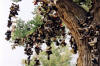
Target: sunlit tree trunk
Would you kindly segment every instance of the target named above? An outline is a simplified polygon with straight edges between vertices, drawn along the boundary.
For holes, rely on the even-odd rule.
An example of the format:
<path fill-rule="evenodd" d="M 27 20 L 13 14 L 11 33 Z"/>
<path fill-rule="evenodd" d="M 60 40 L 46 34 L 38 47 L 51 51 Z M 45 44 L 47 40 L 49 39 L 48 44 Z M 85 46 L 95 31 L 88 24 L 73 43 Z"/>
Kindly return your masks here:
<path fill-rule="evenodd" d="M 92 55 L 88 47 L 88 40 L 87 42 L 88 38 L 86 38 L 82 40 L 79 39 L 83 36 L 78 32 L 78 28 L 80 28 L 80 25 L 79 27 L 78 22 L 81 22 L 83 24 L 86 20 L 87 16 L 86 15 L 87 13 L 84 9 L 77 5 L 73 2 L 70 0 L 59 0 L 56 5 L 57 6 L 59 15 L 68 28 L 71 32 L 73 37 L 75 38 L 78 48 L 79 53 L 79 57 L 77 61 L 77 66 L 100 66 L 100 57 L 99 58 L 99 64 L 93 64 L 91 60 L 92 59 L 91 56 Z M 93 23 L 100 24 L 100 0 L 93 0 L 94 4 L 92 7 L 91 11 L 90 12 L 93 16 L 94 14 L 94 17 L 92 21 L 91 21 L 93 25 Z M 99 49 L 100 45 L 100 36 L 98 37 L 99 41 L 98 39 L 98 43 L 97 46 L 98 44 L 97 48 L 100 56 L 100 49 L 100 47 Z"/>

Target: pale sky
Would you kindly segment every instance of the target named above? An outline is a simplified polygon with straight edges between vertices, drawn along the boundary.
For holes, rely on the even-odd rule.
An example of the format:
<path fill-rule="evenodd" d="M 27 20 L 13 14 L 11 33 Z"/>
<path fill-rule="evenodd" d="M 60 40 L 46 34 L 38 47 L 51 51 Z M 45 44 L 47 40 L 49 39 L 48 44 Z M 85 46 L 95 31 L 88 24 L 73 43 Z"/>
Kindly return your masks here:
<path fill-rule="evenodd" d="M 5 40 L 5 32 L 9 29 L 7 27 L 7 23 L 9 12 L 9 8 L 12 2 L 11 0 L 0 0 L 0 66 L 24 66 L 21 64 L 21 60 L 27 57 L 26 56 L 24 53 L 24 48 L 22 47 L 18 47 L 14 50 L 11 49 L 11 43 Z M 34 6 L 32 2 L 34 1 L 32 0 L 21 0 L 23 1 L 19 2 L 20 10 L 19 15 L 17 17 L 22 19 L 26 21 L 31 20 L 33 18 L 32 11 L 33 11 L 35 6 Z M 73 58 L 71 62 L 74 63 L 76 62 L 76 58 L 79 56 L 77 55 L 73 55 L 73 57 L 77 57 L 75 58 Z"/>

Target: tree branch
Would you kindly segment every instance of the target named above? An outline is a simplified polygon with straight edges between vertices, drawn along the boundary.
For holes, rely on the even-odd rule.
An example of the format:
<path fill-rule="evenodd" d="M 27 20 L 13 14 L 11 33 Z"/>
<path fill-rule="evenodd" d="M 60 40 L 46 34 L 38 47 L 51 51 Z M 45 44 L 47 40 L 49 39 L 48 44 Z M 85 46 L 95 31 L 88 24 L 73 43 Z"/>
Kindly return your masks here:
<path fill-rule="evenodd" d="M 92 4 L 93 2 L 92 7 L 90 13 L 91 11 L 91 13 L 94 17 L 93 22 L 92 20 L 92 24 L 95 23 L 100 25 L 100 0 L 92 0 Z"/>
<path fill-rule="evenodd" d="M 74 37 L 75 39 L 76 37 L 76 40 L 80 38 L 81 37 L 77 29 L 79 29 L 77 28 L 81 26 L 78 24 L 78 22 L 83 23 L 86 21 L 86 16 L 87 12 L 82 8 L 70 0 L 59 0 L 56 5 L 58 9 L 59 16 L 61 17 L 63 21 L 67 26 L 70 30 Z M 78 40 L 77 42 L 79 44 L 80 44 Z"/>
<path fill-rule="evenodd" d="M 83 24 L 86 20 L 86 16 L 87 12 L 82 8 L 70 0 L 59 0 L 56 5 L 58 9 L 59 16 L 61 17 L 63 21 L 67 26 L 72 33 L 75 33 L 73 34 L 74 38 L 77 36 L 80 36 L 75 39 L 78 39 L 81 37 L 77 29 L 81 26 L 77 23 L 79 23 Z"/>
<path fill-rule="evenodd" d="M 59 0 L 57 3 L 57 5 L 61 8 L 65 9 L 67 12 L 71 12 L 79 21 L 84 22 L 86 20 L 86 16 L 87 12 L 81 7 L 76 4 L 70 0 Z"/>

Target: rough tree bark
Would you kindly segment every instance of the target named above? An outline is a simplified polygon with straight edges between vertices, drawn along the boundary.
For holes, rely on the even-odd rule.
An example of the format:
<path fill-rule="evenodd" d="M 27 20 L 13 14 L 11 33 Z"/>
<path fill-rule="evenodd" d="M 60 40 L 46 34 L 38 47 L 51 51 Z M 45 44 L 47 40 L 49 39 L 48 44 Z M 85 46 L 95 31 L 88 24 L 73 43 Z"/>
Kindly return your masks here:
<path fill-rule="evenodd" d="M 88 38 L 83 39 L 85 40 L 81 40 L 79 39 L 83 36 L 78 32 L 78 28 L 80 28 L 80 26 L 78 24 L 79 21 L 82 25 L 86 20 L 87 16 L 86 15 L 87 13 L 84 9 L 77 5 L 73 2 L 70 0 L 60 0 L 56 3 L 56 7 L 57 5 L 59 15 L 63 21 L 69 29 L 72 34 L 72 35 L 75 39 L 78 47 L 79 57 L 77 61 L 77 66 L 100 66 L 100 56 L 99 59 L 99 64 L 93 64 L 91 60 L 91 53 L 88 47 L 88 40 L 87 42 Z M 93 0 L 93 5 L 90 12 L 92 16 L 93 15 L 94 16 L 93 20 L 91 22 L 92 26 L 93 24 L 95 28 L 95 24 L 93 23 L 100 24 L 100 0 Z M 99 40 L 98 41 L 97 47 L 99 55 L 100 55 L 100 48 L 99 50 L 100 44 L 100 36 L 98 36 Z"/>

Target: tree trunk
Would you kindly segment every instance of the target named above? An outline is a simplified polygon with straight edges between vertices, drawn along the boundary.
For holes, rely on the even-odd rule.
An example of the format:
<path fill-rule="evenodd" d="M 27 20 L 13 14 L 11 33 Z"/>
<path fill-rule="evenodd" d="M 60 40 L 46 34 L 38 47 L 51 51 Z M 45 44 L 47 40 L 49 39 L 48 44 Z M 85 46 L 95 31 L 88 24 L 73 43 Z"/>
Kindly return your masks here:
<path fill-rule="evenodd" d="M 83 36 L 79 33 L 78 28 L 82 27 L 77 23 L 81 22 L 79 23 L 84 24 L 86 20 L 87 16 L 87 13 L 84 9 L 77 5 L 73 2 L 70 0 L 60 0 L 58 1 L 57 2 L 56 7 L 57 5 L 59 15 L 68 28 L 72 34 L 73 38 L 74 37 L 77 44 L 78 48 L 79 57 L 77 61 L 77 66 L 100 66 L 100 58 L 98 55 L 99 60 L 98 58 L 98 64 L 93 64 L 92 60 L 91 62 L 92 58 L 91 55 L 93 55 L 93 53 L 91 53 L 91 51 L 88 46 L 89 45 L 88 43 L 88 39 L 90 38 L 86 38 L 82 40 L 79 39 Z M 90 25 L 92 24 L 95 28 L 95 25 L 98 24 L 100 25 L 100 0 L 93 0 L 93 7 L 92 7 L 90 12 L 92 16 L 93 15 L 94 16 L 93 20 L 92 20 Z M 100 43 L 99 45 L 100 41 L 100 36 L 98 36 L 97 50 L 99 55 L 100 55 L 100 48 L 99 50 Z M 96 24 L 94 24 L 95 22 Z M 91 37 L 90 35 L 89 37 Z"/>

